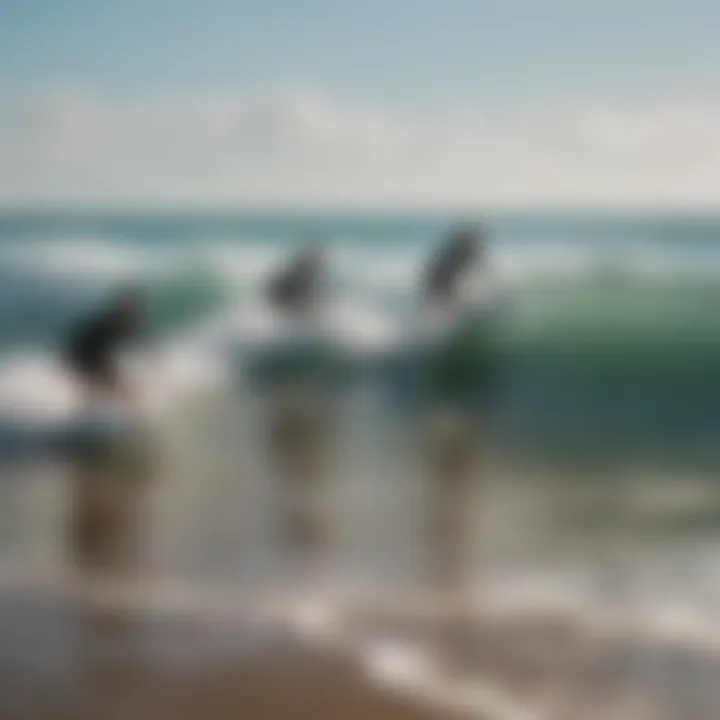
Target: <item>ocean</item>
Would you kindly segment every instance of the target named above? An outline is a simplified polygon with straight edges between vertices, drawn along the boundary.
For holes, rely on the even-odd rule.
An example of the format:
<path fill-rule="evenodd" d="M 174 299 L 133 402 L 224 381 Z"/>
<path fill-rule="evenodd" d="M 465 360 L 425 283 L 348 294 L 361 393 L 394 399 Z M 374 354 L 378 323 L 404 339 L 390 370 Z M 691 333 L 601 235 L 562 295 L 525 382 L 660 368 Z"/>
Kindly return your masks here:
<path fill-rule="evenodd" d="M 491 272 L 503 290 L 505 306 L 494 349 L 498 370 L 492 424 L 504 437 L 529 449 L 563 454 L 638 455 L 647 459 L 675 454 L 686 462 L 715 461 L 715 437 L 720 429 L 720 320 L 712 308 L 720 295 L 720 218 L 695 215 L 516 214 L 483 217 L 489 230 Z M 48 377 L 69 326 L 123 281 L 140 281 L 149 288 L 152 332 L 158 342 L 172 347 L 175 373 L 163 377 L 170 395 L 218 370 L 220 343 L 241 342 L 252 326 L 263 278 L 295 245 L 316 239 L 331 247 L 331 301 L 345 307 L 345 331 L 371 346 L 402 334 L 402 310 L 412 299 L 419 267 L 454 218 L 440 215 L 386 215 L 219 213 L 6 212 L 0 215 L 0 414 L 0 434 L 25 416 L 57 413 L 67 391 Z"/>
<path fill-rule="evenodd" d="M 118 522 L 132 519 L 132 582 L 115 586 L 114 608 L 217 622 L 218 638 L 206 626 L 180 660 L 201 663 L 211 647 L 221 654 L 237 618 L 256 602 L 261 614 L 284 606 L 305 635 L 337 641 L 394 667 L 422 659 L 419 692 L 447 682 L 431 667 L 447 668 L 463 644 L 456 636 L 443 648 L 428 647 L 427 633 L 439 632 L 426 613 L 437 608 L 433 573 L 458 561 L 463 582 L 449 597 L 491 612 L 474 626 L 476 656 L 464 660 L 470 676 L 506 680 L 526 671 L 552 694 L 560 689 L 603 708 L 598 716 L 614 718 L 617 698 L 651 697 L 667 718 L 716 718 L 717 621 L 720 496 L 718 490 L 720 411 L 720 217 L 683 214 L 490 213 L 481 218 L 487 228 L 489 279 L 498 312 L 465 325 L 452 367 L 456 393 L 475 410 L 470 438 L 436 477 L 413 372 L 423 362 L 406 335 L 421 267 L 456 217 L 439 214 L 60 212 L 0 212 L 0 585 L 8 592 L 47 600 L 82 587 L 68 568 L 99 517 L 110 536 Z M 254 353 L 269 335 L 261 289 L 269 272 L 306 242 L 322 242 L 329 250 L 328 304 L 336 317 L 329 336 L 349 370 L 336 385 L 323 375 L 335 402 L 324 432 L 325 451 L 289 416 L 279 423 L 271 391 L 252 372 Z M 76 457 L 58 440 L 76 415 L 77 392 L 58 360 L 70 327 L 127 281 L 148 288 L 150 333 L 147 344 L 127 361 L 154 413 L 155 432 L 125 454 Z M 70 668 L 77 637 L 29 633 L 13 652 L 32 652 Z M 472 455 L 477 464 L 472 483 L 457 483 L 453 462 Z M 303 518 L 310 494 L 317 523 L 314 540 L 288 520 Z M 571 641 L 557 621 L 575 623 Z M 150 628 L 138 648 L 153 648 Z M 687 710 L 691 701 L 703 704 L 694 716 Z"/>

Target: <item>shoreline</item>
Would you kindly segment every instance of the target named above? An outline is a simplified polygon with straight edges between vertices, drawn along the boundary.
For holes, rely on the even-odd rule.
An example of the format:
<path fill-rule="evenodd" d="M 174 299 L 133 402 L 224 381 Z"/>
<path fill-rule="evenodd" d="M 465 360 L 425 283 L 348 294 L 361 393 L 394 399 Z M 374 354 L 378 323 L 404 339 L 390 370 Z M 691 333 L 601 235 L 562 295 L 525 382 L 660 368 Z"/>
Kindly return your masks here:
<path fill-rule="evenodd" d="M 261 720 L 318 720 L 337 718 L 348 720 L 445 720 L 456 718 L 495 719 L 476 708 L 455 708 L 437 694 L 407 682 L 385 682 L 363 665 L 357 653 L 336 644 L 319 641 L 287 622 L 238 616 L 233 620 L 203 617 L 181 612 L 166 617 L 152 611 L 123 613 L 96 601 L 84 603 L 72 598 L 4 589 L 0 594 L 0 682 L 5 690 L 0 695 L 0 713 L 3 717 L 57 720 L 103 717 L 134 717 L 145 720 L 205 717 L 211 720 L 240 717 Z"/>
<path fill-rule="evenodd" d="M 105 703 L 122 717 L 135 716 L 142 720 L 206 717 L 210 720 L 239 717 L 275 720 L 376 720 L 452 720 L 456 717 L 489 720 L 549 720 L 615 718 L 664 720 L 685 717 L 691 697 L 703 710 L 696 717 L 709 720 L 720 699 L 712 677 L 720 665 L 720 645 L 712 649 L 712 638 L 683 637 L 678 617 L 674 636 L 670 620 L 665 634 L 651 627 L 633 629 L 631 621 L 615 627 L 591 622 L 592 608 L 552 608 L 530 599 L 524 607 L 470 607 L 468 602 L 429 603 L 429 598 L 359 599 L 342 603 L 298 593 L 268 599 L 197 584 L 195 596 L 180 585 L 160 591 L 143 585 L 119 594 L 120 584 L 77 584 L 70 577 L 64 588 L 38 583 L 0 586 L 0 683 L 13 690 L 0 695 L 0 713 L 3 717 L 57 720 L 116 716 L 99 711 Z"/>

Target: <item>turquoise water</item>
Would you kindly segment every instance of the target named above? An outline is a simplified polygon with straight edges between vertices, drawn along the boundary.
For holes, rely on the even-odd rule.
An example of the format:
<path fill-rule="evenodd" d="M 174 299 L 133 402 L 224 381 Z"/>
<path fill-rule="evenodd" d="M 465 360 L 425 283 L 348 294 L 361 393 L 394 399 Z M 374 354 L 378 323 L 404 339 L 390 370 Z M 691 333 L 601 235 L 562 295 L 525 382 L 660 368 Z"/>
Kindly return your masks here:
<path fill-rule="evenodd" d="M 622 447 L 624 452 L 650 453 L 671 448 L 712 458 L 720 421 L 720 317 L 714 308 L 720 300 L 720 217 L 693 215 L 603 215 L 518 213 L 485 217 L 491 240 L 491 264 L 504 296 L 503 314 L 490 343 L 467 343 L 450 371 L 463 391 L 487 376 L 487 356 L 493 357 L 492 412 L 497 430 L 528 446 L 564 448 Z M 331 248 L 330 296 L 401 324 L 402 310 L 412 303 L 417 269 L 453 218 L 441 215 L 381 215 L 233 213 L 7 212 L 0 214 L 0 352 L 4 358 L 55 354 L 70 323 L 123 279 L 142 279 L 151 290 L 151 320 L 156 337 L 190 336 L 215 319 L 256 302 L 263 277 L 297 243 L 319 239 Z"/>

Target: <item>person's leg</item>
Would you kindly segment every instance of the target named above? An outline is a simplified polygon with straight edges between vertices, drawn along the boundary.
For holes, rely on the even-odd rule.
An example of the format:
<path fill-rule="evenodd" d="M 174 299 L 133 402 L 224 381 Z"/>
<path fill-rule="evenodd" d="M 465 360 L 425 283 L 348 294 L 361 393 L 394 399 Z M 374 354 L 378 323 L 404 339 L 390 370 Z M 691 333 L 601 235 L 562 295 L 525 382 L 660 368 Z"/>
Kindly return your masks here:
<path fill-rule="evenodd" d="M 286 536 L 293 544 L 313 544 L 320 539 L 322 522 L 320 510 L 317 506 L 324 474 L 327 448 L 327 432 L 323 410 L 310 405 L 294 403 L 287 399 L 279 402 L 272 408 L 270 418 L 270 453 L 283 489 L 283 529 Z"/>
<path fill-rule="evenodd" d="M 126 497 L 133 483 L 126 483 L 126 474 L 119 465 L 118 453 L 111 447 L 94 446 L 91 441 L 87 445 L 83 443 L 70 457 L 72 470 L 70 490 L 72 512 L 69 531 L 71 548 L 76 564 L 84 569 L 95 569 L 112 564 L 112 556 L 118 552 L 115 547 L 119 544 L 130 502 Z M 87 364 L 72 369 L 79 397 L 80 423 L 93 422 L 92 414 L 94 410 L 117 400 L 118 374 L 114 367 Z M 92 415 L 83 417 L 88 411 Z"/>
<path fill-rule="evenodd" d="M 473 482 L 477 449 L 470 419 L 463 414 L 437 407 L 430 414 L 426 448 L 427 452 L 426 458 L 429 481 L 429 547 L 430 559 L 429 570 L 432 583 L 443 592 L 463 592 L 466 588 L 466 556 L 468 539 L 467 534 Z"/>

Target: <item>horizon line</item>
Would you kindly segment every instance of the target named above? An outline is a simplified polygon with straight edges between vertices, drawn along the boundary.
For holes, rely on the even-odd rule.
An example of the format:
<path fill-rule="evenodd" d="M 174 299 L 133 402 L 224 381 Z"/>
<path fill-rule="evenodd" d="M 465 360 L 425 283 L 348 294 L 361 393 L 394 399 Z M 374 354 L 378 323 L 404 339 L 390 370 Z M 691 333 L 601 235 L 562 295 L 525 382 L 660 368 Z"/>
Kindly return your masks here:
<path fill-rule="evenodd" d="M 142 215 L 146 214 L 203 215 L 207 214 L 248 215 L 375 215 L 404 216 L 408 215 L 433 216 L 457 215 L 471 217 L 508 214 L 565 215 L 609 214 L 614 215 L 643 215 L 648 214 L 665 215 L 720 216 L 720 203 L 615 203 L 539 202 L 490 204 L 486 205 L 409 203 L 320 202 L 302 203 L 280 202 L 192 202 L 142 201 L 101 203 L 93 201 L 4 203 L 0 201 L 0 215 L 45 214 L 50 215 L 73 214 L 129 214 Z"/>

